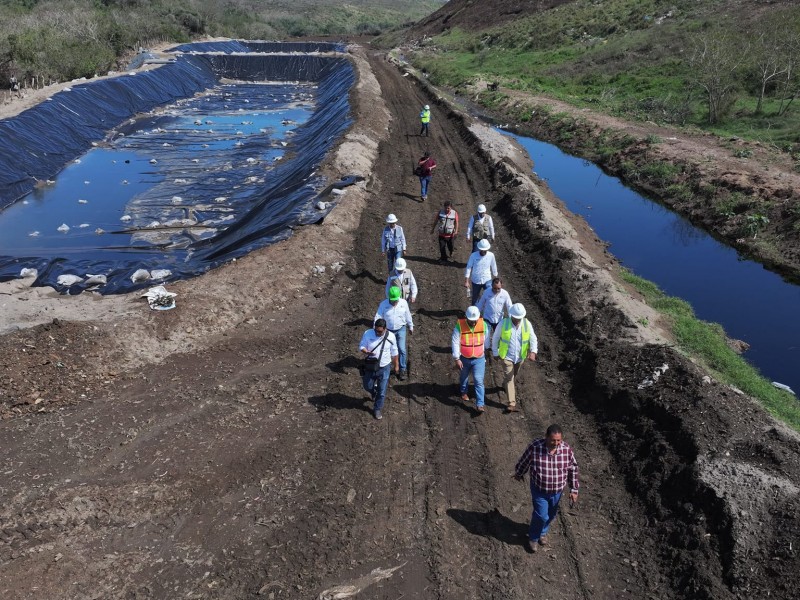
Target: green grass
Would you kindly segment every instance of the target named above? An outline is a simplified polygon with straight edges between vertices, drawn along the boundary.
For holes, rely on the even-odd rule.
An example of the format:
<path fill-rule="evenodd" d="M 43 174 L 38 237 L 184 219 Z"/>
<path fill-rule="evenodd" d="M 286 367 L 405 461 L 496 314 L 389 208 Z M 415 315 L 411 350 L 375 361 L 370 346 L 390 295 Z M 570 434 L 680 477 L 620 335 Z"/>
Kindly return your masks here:
<path fill-rule="evenodd" d="M 688 355 L 696 359 L 715 375 L 722 382 L 735 386 L 756 399 L 774 416 L 800 431 L 800 403 L 797 398 L 787 392 L 776 388 L 751 365 L 727 346 L 725 332 L 719 324 L 702 321 L 696 317 L 691 306 L 684 300 L 666 295 L 652 282 L 637 276 L 626 270 L 622 270 L 622 279 L 644 295 L 646 302 L 666 317 L 679 348 Z"/>

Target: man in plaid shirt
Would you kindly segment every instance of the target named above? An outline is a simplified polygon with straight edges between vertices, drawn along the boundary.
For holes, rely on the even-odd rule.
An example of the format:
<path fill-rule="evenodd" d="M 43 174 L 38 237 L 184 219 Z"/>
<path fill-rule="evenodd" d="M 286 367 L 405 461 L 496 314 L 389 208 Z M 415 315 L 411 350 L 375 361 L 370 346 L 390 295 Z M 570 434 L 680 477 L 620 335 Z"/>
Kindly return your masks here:
<path fill-rule="evenodd" d="M 527 552 L 536 552 L 536 544 L 547 545 L 547 532 L 556 515 L 564 486 L 569 482 L 571 503 L 577 502 L 579 485 L 578 476 L 578 466 L 572 450 L 568 444 L 562 440 L 563 433 L 559 425 L 553 424 L 547 429 L 545 438 L 536 440 L 530 444 L 516 464 L 514 479 L 522 481 L 527 470 L 530 474 L 530 482 L 533 510 L 526 547 Z"/>

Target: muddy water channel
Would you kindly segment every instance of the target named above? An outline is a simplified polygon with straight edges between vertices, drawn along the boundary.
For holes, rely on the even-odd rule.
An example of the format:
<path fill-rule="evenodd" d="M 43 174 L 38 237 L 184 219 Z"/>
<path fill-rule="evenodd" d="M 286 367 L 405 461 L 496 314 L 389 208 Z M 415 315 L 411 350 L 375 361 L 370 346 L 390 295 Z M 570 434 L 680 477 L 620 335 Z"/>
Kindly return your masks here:
<path fill-rule="evenodd" d="M 789 284 L 757 263 L 740 257 L 735 250 L 722 244 L 675 213 L 625 187 L 618 179 L 608 176 L 592 163 L 563 153 L 555 146 L 530 138 L 512 135 L 528 152 L 534 164 L 534 170 L 571 211 L 584 217 L 600 238 L 610 243 L 610 251 L 632 272 L 654 282 L 668 294 L 688 300 L 700 319 L 720 323 L 731 337 L 745 341 L 751 346 L 744 356 L 769 379 L 789 386 L 800 394 L 800 286 Z"/>

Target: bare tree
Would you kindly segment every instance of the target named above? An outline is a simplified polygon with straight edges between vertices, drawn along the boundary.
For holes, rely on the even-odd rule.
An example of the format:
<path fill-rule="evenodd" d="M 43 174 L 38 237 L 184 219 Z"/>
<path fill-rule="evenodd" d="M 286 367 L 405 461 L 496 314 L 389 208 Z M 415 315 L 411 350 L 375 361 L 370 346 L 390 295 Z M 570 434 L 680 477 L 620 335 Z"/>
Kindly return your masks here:
<path fill-rule="evenodd" d="M 783 30 L 784 35 L 781 40 L 784 51 L 785 70 L 784 75 L 781 80 L 781 99 L 778 111 L 778 115 L 784 115 L 800 92 L 800 32 L 798 20 L 788 22 L 787 27 Z"/>
<path fill-rule="evenodd" d="M 713 125 L 719 122 L 732 105 L 737 87 L 737 74 L 748 52 L 747 44 L 730 30 L 715 30 L 699 34 L 695 39 L 695 46 L 690 61 L 693 83 L 704 91 L 708 108 L 708 122 Z"/>
<path fill-rule="evenodd" d="M 782 37 L 773 27 L 777 23 L 766 23 L 766 30 L 760 28 L 751 37 L 752 59 L 759 83 L 759 94 L 755 113 L 761 114 L 763 107 L 763 103 L 767 88 L 771 81 L 775 80 L 785 74 L 788 68 L 785 58 L 785 50 L 782 44 Z"/>

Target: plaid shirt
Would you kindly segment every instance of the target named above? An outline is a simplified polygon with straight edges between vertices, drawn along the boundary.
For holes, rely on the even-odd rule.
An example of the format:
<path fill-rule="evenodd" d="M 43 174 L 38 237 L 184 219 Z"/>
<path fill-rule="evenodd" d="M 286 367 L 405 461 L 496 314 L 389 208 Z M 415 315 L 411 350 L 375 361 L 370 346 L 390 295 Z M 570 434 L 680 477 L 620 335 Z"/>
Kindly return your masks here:
<path fill-rule="evenodd" d="M 577 492 L 579 487 L 578 474 L 578 466 L 571 448 L 566 442 L 562 442 L 553 455 L 549 454 L 545 439 L 539 439 L 530 444 L 516 464 L 515 472 L 518 477 L 522 477 L 528 469 L 530 473 L 531 485 L 548 494 L 561 492 L 569 479 L 570 491 Z"/>

